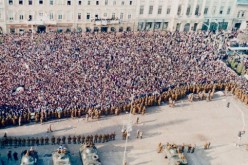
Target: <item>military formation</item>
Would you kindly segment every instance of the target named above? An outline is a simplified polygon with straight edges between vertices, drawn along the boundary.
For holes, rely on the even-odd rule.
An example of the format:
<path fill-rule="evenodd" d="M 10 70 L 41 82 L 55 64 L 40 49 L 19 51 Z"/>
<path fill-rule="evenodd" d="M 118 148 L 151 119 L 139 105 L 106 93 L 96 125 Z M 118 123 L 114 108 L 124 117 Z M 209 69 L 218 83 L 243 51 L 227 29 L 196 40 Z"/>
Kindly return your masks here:
<path fill-rule="evenodd" d="M 31 122 L 40 123 L 56 119 L 69 118 L 80 118 L 86 116 L 87 121 L 90 119 L 99 119 L 103 115 L 119 115 L 120 113 L 127 112 L 131 111 L 132 114 L 140 114 L 144 115 L 147 107 L 155 106 L 159 106 L 163 103 L 168 103 L 170 107 L 174 107 L 176 102 L 180 99 L 185 98 L 188 94 L 188 100 L 191 102 L 197 100 L 203 100 L 212 101 L 213 97 L 215 91 L 224 91 L 225 96 L 229 93 L 235 95 L 239 99 L 245 104 L 248 105 L 248 94 L 239 88 L 236 84 L 232 83 L 214 83 L 212 84 L 201 84 L 182 86 L 171 88 L 165 91 L 160 94 L 147 95 L 141 98 L 136 98 L 131 106 L 131 103 L 126 104 L 122 104 L 119 106 L 115 106 L 104 109 L 90 108 L 81 108 L 77 109 L 56 111 L 56 110 L 52 111 L 34 112 L 34 119 L 31 119 L 31 113 L 24 114 L 19 116 L 13 115 L 15 116 L 8 116 L 5 118 L 0 116 L 0 128 L 3 128 L 7 126 L 20 126 Z"/>
<path fill-rule="evenodd" d="M 102 134 L 88 135 L 84 135 L 62 136 L 54 137 L 56 136 L 48 137 L 49 136 L 43 137 L 8 137 L 6 136 L 1 139 L 1 148 L 8 146 L 20 147 L 23 146 L 31 146 L 48 145 L 52 145 L 71 144 L 75 144 L 94 143 L 104 143 L 115 140 L 116 136 L 115 132 L 111 133 Z"/>

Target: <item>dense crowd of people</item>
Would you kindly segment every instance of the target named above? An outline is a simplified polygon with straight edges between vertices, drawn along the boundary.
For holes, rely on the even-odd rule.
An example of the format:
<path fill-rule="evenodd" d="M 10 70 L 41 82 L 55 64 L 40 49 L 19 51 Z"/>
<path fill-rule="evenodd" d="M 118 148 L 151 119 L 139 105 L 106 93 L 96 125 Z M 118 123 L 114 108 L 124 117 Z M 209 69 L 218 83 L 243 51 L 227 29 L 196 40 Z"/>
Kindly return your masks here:
<path fill-rule="evenodd" d="M 221 60 L 227 57 L 223 50 L 228 46 L 230 34 L 222 32 L 216 34 L 209 32 L 125 32 L 121 33 L 49 33 L 35 34 L 33 41 L 29 33 L 19 34 L 6 34 L 2 35 L 2 43 L 0 46 L 0 66 L 1 70 L 0 77 L 0 113 L 1 119 L 11 116 L 18 116 L 32 112 L 67 111 L 65 110 L 93 107 L 97 107 L 99 111 L 108 108 L 122 106 L 130 103 L 132 93 L 137 99 L 155 94 L 159 94 L 175 87 L 199 84 L 228 83 L 233 83 L 245 94 L 248 90 L 248 85 L 247 80 L 238 76 Z"/>

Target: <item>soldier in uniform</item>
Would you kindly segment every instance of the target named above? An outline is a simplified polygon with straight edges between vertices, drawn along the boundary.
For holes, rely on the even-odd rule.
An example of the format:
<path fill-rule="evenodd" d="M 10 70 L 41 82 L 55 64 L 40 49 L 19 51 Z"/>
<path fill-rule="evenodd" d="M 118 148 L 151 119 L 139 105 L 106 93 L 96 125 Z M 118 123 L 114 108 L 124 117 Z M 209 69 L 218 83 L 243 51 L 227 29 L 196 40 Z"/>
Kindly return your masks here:
<path fill-rule="evenodd" d="M 62 144 L 65 144 L 66 140 L 66 137 L 64 135 L 62 138 Z"/>
<path fill-rule="evenodd" d="M 100 134 L 98 139 L 98 143 L 101 143 L 102 139 L 102 134 Z"/>
<path fill-rule="evenodd" d="M 22 141 L 22 146 L 25 146 L 26 144 L 26 138 L 23 138 Z"/>
<path fill-rule="evenodd" d="M 30 146 L 31 142 L 31 140 L 28 136 L 27 141 L 27 146 Z"/>
<path fill-rule="evenodd" d="M 57 138 L 57 144 L 60 145 L 61 139 L 59 135 Z"/>
<path fill-rule="evenodd" d="M 18 146 L 22 146 L 22 140 L 19 136 L 18 141 Z"/>
<path fill-rule="evenodd" d="M 86 143 L 85 142 L 85 137 L 86 136 L 82 135 L 82 144 Z"/>
<path fill-rule="evenodd" d="M 48 145 L 49 143 L 49 139 L 47 135 L 45 139 L 45 144 Z"/>
<path fill-rule="evenodd" d="M 34 146 L 35 144 L 35 138 L 33 136 L 31 139 L 31 145 Z"/>
<path fill-rule="evenodd" d="M 39 143 L 39 139 L 40 138 L 36 137 L 36 144 L 38 147 Z"/>
<path fill-rule="evenodd" d="M 69 135 L 67 139 L 68 140 L 68 144 L 71 144 L 71 136 Z"/>
<path fill-rule="evenodd" d="M 98 139 L 98 137 L 97 133 L 94 137 L 94 143 L 97 143 Z"/>
<path fill-rule="evenodd" d="M 55 137 L 53 135 L 51 139 L 52 145 L 56 144 L 55 143 Z"/>
<path fill-rule="evenodd" d="M 102 143 L 105 143 L 106 139 L 106 135 L 104 134 L 103 133 L 102 139 Z"/>
<path fill-rule="evenodd" d="M 76 139 L 77 139 L 75 135 L 74 135 L 72 139 L 73 140 L 73 144 L 76 144 Z"/>
<path fill-rule="evenodd" d="M 116 133 L 114 131 L 113 136 L 113 140 L 115 140 Z"/>
<path fill-rule="evenodd" d="M 44 145 L 44 138 L 42 137 L 41 136 L 40 141 L 41 145 Z"/>

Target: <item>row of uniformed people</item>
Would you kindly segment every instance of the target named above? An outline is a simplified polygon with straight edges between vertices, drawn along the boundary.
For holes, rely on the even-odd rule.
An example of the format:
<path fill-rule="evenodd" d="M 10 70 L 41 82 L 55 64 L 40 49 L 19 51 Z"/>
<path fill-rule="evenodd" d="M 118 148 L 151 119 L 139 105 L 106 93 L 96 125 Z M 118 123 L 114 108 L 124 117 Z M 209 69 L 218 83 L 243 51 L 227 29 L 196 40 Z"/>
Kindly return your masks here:
<path fill-rule="evenodd" d="M 110 141 L 115 140 L 116 135 L 114 131 L 113 133 L 89 135 L 86 136 L 82 135 L 75 136 L 75 135 L 71 137 L 70 134 L 68 137 L 64 136 L 60 137 L 59 135 L 58 137 L 52 136 L 51 138 L 47 137 L 36 137 L 28 138 L 30 137 L 24 138 L 10 137 L 2 138 L 1 141 L 1 147 L 8 146 L 25 146 L 44 145 L 53 144 L 51 145 L 58 144 L 81 144 L 90 142 L 97 143 L 104 143 Z"/>
<path fill-rule="evenodd" d="M 243 102 L 248 105 L 248 94 L 244 91 L 239 88 L 236 84 L 230 83 L 217 83 L 213 84 L 200 84 L 179 86 L 169 90 L 165 91 L 160 94 L 151 95 L 147 95 L 143 97 L 135 99 L 133 103 L 123 104 L 123 103 L 118 106 L 113 106 L 108 108 L 104 108 L 100 110 L 95 108 L 89 108 L 69 109 L 61 111 L 56 111 L 56 110 L 45 112 L 38 113 L 38 112 L 35 113 L 34 118 L 36 123 L 40 122 L 42 123 L 46 121 L 54 119 L 81 117 L 84 115 L 88 114 L 88 117 L 92 118 L 99 118 L 103 115 L 118 115 L 123 112 L 128 112 L 131 110 L 131 114 L 144 114 L 146 111 L 146 107 L 153 106 L 157 106 L 161 105 L 161 102 L 167 102 L 170 100 L 172 103 L 182 98 L 186 97 L 187 94 L 191 93 L 198 94 L 200 99 L 204 99 L 205 98 L 210 101 L 213 96 L 214 92 L 221 90 L 226 92 L 230 92 L 235 95 Z M 2 118 L 0 115 L 0 128 L 13 125 L 14 126 L 23 124 L 31 122 L 31 113 L 20 116 L 9 116 L 6 118 Z"/>

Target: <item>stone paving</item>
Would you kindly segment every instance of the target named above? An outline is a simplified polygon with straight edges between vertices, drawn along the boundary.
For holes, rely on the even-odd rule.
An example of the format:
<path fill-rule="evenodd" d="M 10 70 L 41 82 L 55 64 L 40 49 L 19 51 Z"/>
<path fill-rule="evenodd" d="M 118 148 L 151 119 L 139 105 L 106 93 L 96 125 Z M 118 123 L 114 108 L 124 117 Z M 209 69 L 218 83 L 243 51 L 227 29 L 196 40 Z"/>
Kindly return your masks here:
<path fill-rule="evenodd" d="M 244 115 L 244 123 L 248 123 L 248 107 L 244 105 L 233 96 L 226 97 L 215 94 L 214 100 L 210 102 L 200 101 L 190 103 L 186 100 L 179 100 L 176 104 L 176 108 L 170 108 L 167 104 L 159 107 L 148 108 L 147 112 L 144 116 L 140 115 L 132 115 L 131 118 L 134 124 L 137 116 L 141 119 L 139 125 L 133 124 L 131 136 L 127 144 L 127 165 L 163 165 L 169 163 L 164 157 L 164 153 L 157 154 L 156 150 L 159 142 L 165 144 L 166 142 L 180 144 L 196 144 L 197 147 L 194 154 L 185 154 L 188 160 L 190 165 L 248 165 L 248 151 L 245 144 L 248 144 L 248 133 L 244 134 L 240 142 L 240 147 L 235 146 L 238 141 L 238 133 L 243 127 L 243 123 L 242 112 Z M 109 133 L 115 131 L 117 135 L 116 140 L 106 143 L 97 144 L 103 165 L 122 165 L 123 156 L 125 145 L 125 140 L 122 140 L 121 131 L 124 123 L 127 123 L 130 114 L 122 114 L 119 116 L 113 116 L 103 117 L 99 120 L 94 120 L 87 122 L 84 118 L 76 119 L 66 119 L 44 123 L 43 125 L 38 124 L 26 125 L 19 127 L 13 127 L 0 130 L 1 138 L 6 131 L 9 136 L 51 136 L 74 135 L 82 134 L 87 135 L 99 133 Z M 39 152 L 39 164 L 44 165 L 48 165 L 52 164 L 51 157 L 51 152 L 57 149 L 58 145 L 49 145 L 47 146 L 33 146 Z M 19 156 L 22 150 L 29 148 L 27 147 L 9 148 L 0 149 L 1 157 L 5 164 L 14 165 L 20 164 L 20 161 L 7 161 L 7 154 L 8 150 L 17 151 Z M 79 155 L 79 145 L 69 144 L 67 146 L 72 155 L 72 160 L 74 165 L 82 164 Z M 143 132 L 143 139 L 136 139 L 136 133 L 138 129 Z M 209 150 L 203 150 L 203 144 L 210 141 L 211 145 Z M 45 133 L 50 123 L 54 132 L 50 133 Z M 230 108 L 226 107 L 227 102 L 230 102 Z M 246 132 L 248 127 L 245 125 Z"/>

